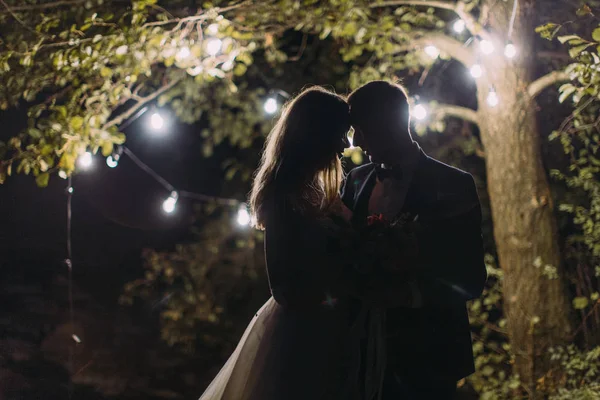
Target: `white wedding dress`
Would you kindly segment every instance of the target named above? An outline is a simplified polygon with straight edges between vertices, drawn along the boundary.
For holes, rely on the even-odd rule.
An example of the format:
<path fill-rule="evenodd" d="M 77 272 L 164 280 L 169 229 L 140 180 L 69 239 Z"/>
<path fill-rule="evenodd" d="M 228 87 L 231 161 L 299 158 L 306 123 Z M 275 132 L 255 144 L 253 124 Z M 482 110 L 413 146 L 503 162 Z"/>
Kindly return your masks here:
<path fill-rule="evenodd" d="M 327 242 L 332 236 L 331 225 L 323 224 L 323 220 L 307 218 L 293 212 L 281 213 L 266 224 L 265 249 L 269 281 L 273 295 L 254 316 L 233 353 L 199 400 L 328 400 L 347 397 L 339 397 L 347 377 L 347 351 L 350 321 L 348 302 L 343 300 L 333 301 L 329 294 L 334 287 L 340 267 L 330 256 Z"/>

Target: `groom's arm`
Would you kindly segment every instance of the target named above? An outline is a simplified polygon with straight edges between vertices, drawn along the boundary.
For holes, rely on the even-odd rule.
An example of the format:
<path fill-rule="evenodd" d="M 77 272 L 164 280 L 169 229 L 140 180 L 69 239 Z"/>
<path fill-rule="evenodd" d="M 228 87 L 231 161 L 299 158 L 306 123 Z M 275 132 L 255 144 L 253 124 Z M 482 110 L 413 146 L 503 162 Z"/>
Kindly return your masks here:
<path fill-rule="evenodd" d="M 487 276 L 484 260 L 483 241 L 481 231 L 481 208 L 475 184 L 471 176 L 466 174 L 461 177 L 462 192 L 466 194 L 463 204 L 467 206 L 465 211 L 461 212 L 456 215 L 441 219 L 431 226 L 426 236 L 431 248 L 425 256 L 425 261 L 418 273 L 418 283 L 424 304 L 439 305 L 444 306 L 449 304 L 460 303 L 479 297 L 482 293 Z"/>

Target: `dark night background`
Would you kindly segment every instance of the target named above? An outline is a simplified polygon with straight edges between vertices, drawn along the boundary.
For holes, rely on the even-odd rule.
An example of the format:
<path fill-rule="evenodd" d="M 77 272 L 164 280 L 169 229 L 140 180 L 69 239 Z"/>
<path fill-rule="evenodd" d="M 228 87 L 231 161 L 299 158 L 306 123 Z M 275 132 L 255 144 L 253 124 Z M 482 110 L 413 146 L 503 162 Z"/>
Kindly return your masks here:
<path fill-rule="evenodd" d="M 184 387 L 178 380 L 185 379 L 185 372 L 173 369 L 179 362 L 176 353 L 160 340 L 155 307 L 123 307 L 117 302 L 125 283 L 143 275 L 141 252 L 145 248 L 168 250 L 187 238 L 194 213 L 191 202 L 181 199 L 174 215 L 164 215 L 160 205 L 170 193 L 124 155 L 116 169 L 109 169 L 101 157 L 95 157 L 93 170 L 76 175 L 73 180 L 72 227 L 74 302 L 76 330 L 83 342 L 76 347 L 73 363 L 84 366 L 80 372 L 90 381 L 76 387 L 85 391 L 84 386 L 95 387 L 106 394 L 119 393 L 123 384 L 140 390 L 128 390 L 134 398 L 170 397 L 165 388 Z M 39 189 L 31 177 L 17 175 L 0 187 L 0 296 L 0 359 L 12 353 L 13 368 L 0 372 L 0 400 L 23 382 L 34 382 L 31 393 L 43 393 L 43 398 L 66 398 L 68 374 L 60 364 L 68 360 L 70 341 L 69 321 L 67 268 L 64 261 L 67 255 L 66 233 L 67 211 L 66 181 L 55 176 L 46 189 Z M 221 188 L 220 157 L 202 158 L 198 127 L 173 122 L 165 135 L 154 134 L 146 126 L 148 115 L 144 114 L 128 128 L 128 147 L 141 159 L 178 189 L 217 195 Z M 25 121 L 25 112 L 1 114 L 2 140 L 16 133 Z M 91 388 L 85 398 L 96 398 Z"/>
<path fill-rule="evenodd" d="M 127 156 L 123 156 L 117 168 L 108 169 L 102 157 L 95 157 L 93 170 L 76 174 L 73 179 L 72 230 L 75 328 L 83 343 L 73 347 L 69 327 L 66 231 L 66 181 L 53 176 L 47 189 L 38 188 L 33 178 L 21 175 L 10 178 L 0 189 L 0 357 L 9 368 L 0 367 L 0 400 L 27 398 L 64 399 L 69 392 L 77 399 L 197 398 L 218 366 L 203 352 L 184 357 L 161 341 L 157 315 L 158 304 L 121 306 L 118 301 L 125 284 L 143 275 L 142 249 L 168 250 L 189 238 L 189 231 L 195 215 L 192 202 L 181 198 L 174 214 L 165 216 L 160 206 L 169 193 L 150 176 L 135 165 Z M 166 133 L 159 135 L 147 129 L 148 112 L 127 128 L 127 146 L 141 159 L 179 190 L 215 195 L 226 193 L 221 162 L 232 151 L 222 146 L 212 158 L 202 158 L 201 122 L 196 125 L 186 125 L 173 121 Z M 464 70 L 453 63 L 443 63 L 438 71 L 431 71 L 425 85 L 417 90 L 416 83 L 411 80 L 405 82 L 419 92 L 448 103 L 474 107 L 475 99 Z M 468 170 L 476 176 L 484 208 L 484 233 L 488 241 L 488 250 L 493 250 L 482 159 L 472 155 L 467 157 L 451 142 L 456 135 L 431 134 L 419 140 L 430 154 Z M 14 112 L 0 114 L 1 140 L 5 140 L 20 130 L 26 122 L 25 108 Z M 559 123 L 564 113 L 552 99 L 543 106 L 559 111 L 543 121 L 543 132 L 548 132 Z M 81 368 L 73 376 L 74 385 L 70 385 L 68 373 L 64 366 L 69 364 L 69 348 L 75 348 L 72 362 Z M 457 132 L 466 127 L 461 123 L 451 120 L 447 130 Z M 268 293 L 255 293 L 259 300 L 266 298 Z M 242 201 L 244 193 L 239 187 L 236 196 Z M 546 152 L 555 153 L 557 149 L 546 148 Z M 29 388 L 24 396 L 22 386 Z"/>

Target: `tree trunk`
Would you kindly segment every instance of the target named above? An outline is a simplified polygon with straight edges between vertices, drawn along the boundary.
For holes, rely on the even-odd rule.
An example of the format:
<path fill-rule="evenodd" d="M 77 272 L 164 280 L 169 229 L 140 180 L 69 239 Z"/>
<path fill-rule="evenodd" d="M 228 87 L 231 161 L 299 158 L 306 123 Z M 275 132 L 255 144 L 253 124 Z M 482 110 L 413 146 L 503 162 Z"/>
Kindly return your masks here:
<path fill-rule="evenodd" d="M 486 76 L 478 81 L 478 99 L 482 141 L 485 148 L 488 185 L 496 244 L 501 268 L 504 272 L 504 302 L 509 339 L 515 359 L 515 370 L 530 393 L 535 393 L 536 381 L 546 372 L 548 347 L 565 343 L 571 330 L 570 309 L 564 274 L 562 270 L 556 222 L 548 179 L 543 164 L 535 101 L 527 93 L 527 87 L 531 80 L 534 60 L 526 56 L 533 54 L 531 43 L 527 43 L 527 37 L 532 40 L 533 30 L 526 22 L 526 12 L 533 8 L 532 1 L 523 1 L 519 12 L 514 36 L 521 39 L 517 44 L 521 56 L 513 62 L 504 59 L 501 48 L 496 51 L 496 55 L 485 59 Z M 501 104 L 492 108 L 486 101 L 491 87 L 496 89 Z M 505 30 L 507 25 L 501 19 L 493 22 Z M 510 12 L 505 13 L 507 21 Z"/>

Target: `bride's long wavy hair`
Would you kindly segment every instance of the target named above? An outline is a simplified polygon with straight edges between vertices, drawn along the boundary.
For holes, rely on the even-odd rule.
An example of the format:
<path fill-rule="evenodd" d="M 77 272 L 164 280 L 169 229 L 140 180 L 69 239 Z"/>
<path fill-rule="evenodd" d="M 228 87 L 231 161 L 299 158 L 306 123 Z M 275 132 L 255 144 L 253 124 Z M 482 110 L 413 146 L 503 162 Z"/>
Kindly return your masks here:
<path fill-rule="evenodd" d="M 309 213 L 330 208 L 337 199 L 342 179 L 342 169 L 338 154 L 343 150 L 343 143 L 350 126 L 348 105 L 344 98 L 321 87 L 315 86 L 305 90 L 283 107 L 281 116 L 267 137 L 260 165 L 255 176 L 249 202 L 253 216 L 253 224 L 260 229 L 264 229 L 266 221 L 273 212 L 275 207 L 287 203 L 300 213 Z"/>

